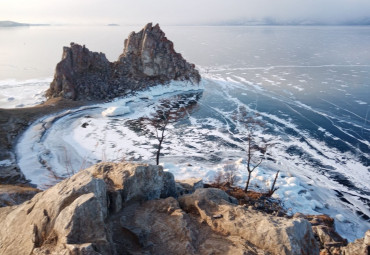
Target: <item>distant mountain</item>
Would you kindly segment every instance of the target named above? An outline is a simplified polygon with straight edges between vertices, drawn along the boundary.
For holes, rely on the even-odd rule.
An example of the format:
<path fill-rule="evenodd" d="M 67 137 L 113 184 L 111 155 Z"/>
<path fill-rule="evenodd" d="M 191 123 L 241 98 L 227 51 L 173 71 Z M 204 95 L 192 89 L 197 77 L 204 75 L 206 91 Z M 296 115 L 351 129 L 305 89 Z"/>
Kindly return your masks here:
<path fill-rule="evenodd" d="M 10 21 L 0 21 L 0 27 L 12 27 L 29 26 L 49 26 L 49 24 L 35 24 L 21 23 Z"/>
<path fill-rule="evenodd" d="M 0 27 L 9 27 L 24 26 L 28 26 L 31 24 L 21 23 L 10 21 L 0 21 Z"/>
<path fill-rule="evenodd" d="M 210 24 L 205 25 L 226 26 L 370 26 L 370 17 L 364 17 L 356 19 L 352 19 L 339 21 L 322 20 L 308 19 L 278 19 L 271 17 L 267 17 L 260 19 L 244 19 L 242 18 L 238 19 L 228 20 L 217 22 Z"/>
<path fill-rule="evenodd" d="M 113 24 L 107 24 L 107 26 L 121 26 L 119 24 L 115 24 L 111 23 Z"/>

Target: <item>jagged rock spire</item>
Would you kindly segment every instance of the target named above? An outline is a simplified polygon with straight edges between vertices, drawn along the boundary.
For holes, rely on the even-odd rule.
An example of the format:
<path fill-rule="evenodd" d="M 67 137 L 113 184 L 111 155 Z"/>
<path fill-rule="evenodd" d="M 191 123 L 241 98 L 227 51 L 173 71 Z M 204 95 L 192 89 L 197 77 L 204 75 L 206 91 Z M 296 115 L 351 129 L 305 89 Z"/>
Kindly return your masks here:
<path fill-rule="evenodd" d="M 83 46 L 72 43 L 70 47 L 64 47 L 62 60 L 57 64 L 54 78 L 46 94 L 48 98 L 58 97 L 62 97 L 70 99 L 110 99 L 115 97 L 124 95 L 127 91 L 137 90 L 159 84 L 165 84 L 173 80 L 185 80 L 190 81 L 194 84 L 198 84 L 201 78 L 194 65 L 187 62 L 182 56 L 174 50 L 174 46 L 172 42 L 166 38 L 165 34 L 161 29 L 158 24 L 154 26 L 150 23 L 137 33 L 132 32 L 125 41 L 123 53 L 119 57 L 118 61 L 112 63 L 108 61 L 103 53 L 92 52 Z"/>

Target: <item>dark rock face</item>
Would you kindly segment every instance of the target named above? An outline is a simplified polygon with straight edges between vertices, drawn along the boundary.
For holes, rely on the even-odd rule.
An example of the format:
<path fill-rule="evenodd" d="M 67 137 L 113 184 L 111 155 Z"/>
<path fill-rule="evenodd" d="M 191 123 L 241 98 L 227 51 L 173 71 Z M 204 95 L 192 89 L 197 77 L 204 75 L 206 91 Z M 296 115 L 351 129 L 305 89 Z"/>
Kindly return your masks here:
<path fill-rule="evenodd" d="M 173 43 L 166 38 L 164 33 L 160 28 L 158 24 L 153 27 L 150 22 L 138 33 L 132 32 L 125 41 L 124 51 L 116 62 L 109 62 L 103 53 L 92 52 L 83 46 L 77 44 L 71 43 L 71 47 L 64 47 L 62 60 L 57 64 L 54 79 L 45 95 L 49 98 L 62 97 L 75 100 L 84 99 L 109 99 L 127 94 L 130 91 L 144 89 L 151 86 L 168 83 L 172 80 L 189 81 L 194 84 L 198 84 L 201 78 L 194 65 L 189 63 L 178 53 L 174 49 Z"/>

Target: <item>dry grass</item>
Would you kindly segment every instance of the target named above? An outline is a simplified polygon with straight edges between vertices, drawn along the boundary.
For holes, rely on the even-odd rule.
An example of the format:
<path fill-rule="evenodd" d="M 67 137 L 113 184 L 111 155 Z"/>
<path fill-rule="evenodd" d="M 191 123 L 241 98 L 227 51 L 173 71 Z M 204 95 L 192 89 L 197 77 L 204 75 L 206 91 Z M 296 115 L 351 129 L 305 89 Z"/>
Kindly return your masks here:
<path fill-rule="evenodd" d="M 286 211 L 282 206 L 279 200 L 270 198 L 268 195 L 268 192 L 266 193 L 251 191 L 245 192 L 243 188 L 230 186 L 228 183 L 220 183 L 222 184 L 215 183 L 211 183 L 204 186 L 207 188 L 216 188 L 220 189 L 224 191 L 229 195 L 236 198 L 238 201 L 239 205 L 245 205 L 253 207 L 253 209 L 280 216 L 287 216 Z"/>

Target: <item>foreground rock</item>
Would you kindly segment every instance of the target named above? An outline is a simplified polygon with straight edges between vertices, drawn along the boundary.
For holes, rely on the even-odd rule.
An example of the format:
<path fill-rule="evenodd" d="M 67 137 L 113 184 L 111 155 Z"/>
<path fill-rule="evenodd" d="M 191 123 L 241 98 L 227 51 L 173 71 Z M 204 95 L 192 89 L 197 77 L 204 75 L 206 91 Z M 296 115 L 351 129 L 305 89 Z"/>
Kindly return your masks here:
<path fill-rule="evenodd" d="M 249 210 L 242 206 L 237 206 L 233 205 L 235 199 L 229 196 L 224 192 L 218 189 L 211 188 L 207 189 L 198 189 L 193 194 L 181 197 L 179 200 L 180 205 L 185 211 L 194 213 L 199 215 L 200 219 L 205 222 L 216 232 L 226 235 L 238 236 L 256 246 L 274 254 L 318 254 L 319 250 L 312 231 L 310 223 L 306 220 L 300 219 L 293 220 L 282 217 L 276 217 L 251 210 Z"/>
<path fill-rule="evenodd" d="M 318 254 L 318 248 L 308 221 L 301 219 L 290 219 L 272 216 L 236 205 L 236 199 L 217 189 L 194 188 L 196 192 L 180 197 L 177 202 L 176 185 L 172 174 L 163 171 L 161 167 L 142 164 L 125 164 L 103 163 L 82 171 L 47 190 L 34 196 L 34 198 L 18 206 L 0 208 L 0 221 L 2 225 L 0 232 L 0 254 Z"/>
<path fill-rule="evenodd" d="M 124 164 L 100 164 L 78 173 L 72 177 L 58 184 L 46 191 L 38 194 L 31 200 L 15 208 L 4 207 L 0 211 L 0 220 L 2 224 L 0 231 L 0 254 L 47 254 L 51 252 L 58 254 L 68 254 L 76 251 L 95 250 L 103 254 L 117 254 L 115 245 L 112 241 L 111 230 L 105 225 L 111 214 L 120 210 L 123 204 L 135 201 L 141 201 L 149 199 L 157 199 L 163 196 L 174 195 L 169 193 L 176 190 L 172 174 L 163 172 L 161 168 L 155 166 Z"/>
<path fill-rule="evenodd" d="M 362 255 L 366 255 L 370 254 L 370 230 L 368 230 L 365 234 L 364 238 L 361 238 L 356 240 L 352 243 L 349 243 L 346 247 L 342 247 L 339 254 L 349 255 L 354 254 Z"/>
<path fill-rule="evenodd" d="M 114 62 L 109 62 L 103 53 L 92 52 L 83 46 L 77 44 L 71 43 L 71 47 L 63 47 L 63 54 L 61 62 L 57 64 L 54 78 L 46 94 L 48 98 L 61 97 L 74 100 L 89 99 L 109 99 L 127 94 L 134 90 L 140 90 L 158 84 L 166 84 L 172 80 L 187 81 L 197 85 L 200 81 L 200 76 L 194 65 L 189 63 L 178 53 L 174 49 L 173 43 L 166 38 L 164 33 L 160 28 L 158 24 L 153 27 L 150 22 L 138 33 L 132 32 L 125 41 L 123 53 L 119 57 L 118 61 Z"/>

